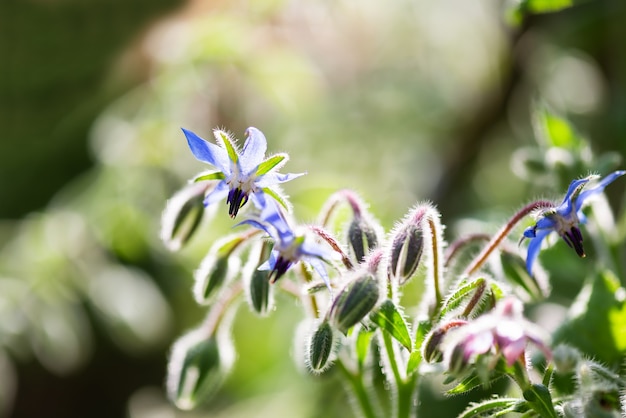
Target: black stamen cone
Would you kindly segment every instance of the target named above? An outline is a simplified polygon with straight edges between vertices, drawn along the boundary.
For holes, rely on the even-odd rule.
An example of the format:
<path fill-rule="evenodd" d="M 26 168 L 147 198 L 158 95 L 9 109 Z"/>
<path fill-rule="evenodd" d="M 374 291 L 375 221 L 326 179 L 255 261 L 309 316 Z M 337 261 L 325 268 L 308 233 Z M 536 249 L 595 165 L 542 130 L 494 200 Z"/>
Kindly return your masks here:
<path fill-rule="evenodd" d="M 248 200 L 248 196 L 247 193 L 244 193 L 241 188 L 234 188 L 236 189 L 231 189 L 228 195 L 227 200 L 227 204 L 229 204 L 229 214 L 231 218 L 235 218 L 240 208 L 244 206 Z"/>
<path fill-rule="evenodd" d="M 580 229 L 574 226 L 569 231 L 564 233 L 562 237 L 569 246 L 574 249 L 579 257 L 585 257 L 585 254 L 583 246 L 583 238 Z"/>
<path fill-rule="evenodd" d="M 290 267 L 292 263 L 290 260 L 285 259 L 282 257 L 278 257 L 278 258 L 273 269 L 270 273 L 269 278 L 270 283 L 274 283 L 282 277 Z"/>

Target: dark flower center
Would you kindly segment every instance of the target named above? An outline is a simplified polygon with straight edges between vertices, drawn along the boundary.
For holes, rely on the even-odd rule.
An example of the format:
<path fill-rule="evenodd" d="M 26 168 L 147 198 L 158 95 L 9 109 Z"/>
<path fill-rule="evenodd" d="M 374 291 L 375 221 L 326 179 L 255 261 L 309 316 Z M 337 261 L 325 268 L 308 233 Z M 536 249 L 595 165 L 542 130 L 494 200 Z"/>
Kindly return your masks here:
<path fill-rule="evenodd" d="M 231 218 L 235 218 L 240 208 L 244 206 L 248 200 L 248 193 L 243 192 L 241 188 L 235 188 L 230 190 L 228 195 L 227 202 L 230 206 L 229 207 L 229 214 Z"/>
<path fill-rule="evenodd" d="M 581 232 L 579 228 L 574 226 L 568 231 L 564 232 L 561 236 L 568 245 L 575 250 L 579 257 L 585 257 L 585 253 L 583 247 L 583 238 Z"/>
<path fill-rule="evenodd" d="M 277 259 L 273 269 L 270 273 L 269 278 L 270 283 L 274 283 L 282 277 L 290 267 L 292 265 L 292 261 L 279 256 Z"/>

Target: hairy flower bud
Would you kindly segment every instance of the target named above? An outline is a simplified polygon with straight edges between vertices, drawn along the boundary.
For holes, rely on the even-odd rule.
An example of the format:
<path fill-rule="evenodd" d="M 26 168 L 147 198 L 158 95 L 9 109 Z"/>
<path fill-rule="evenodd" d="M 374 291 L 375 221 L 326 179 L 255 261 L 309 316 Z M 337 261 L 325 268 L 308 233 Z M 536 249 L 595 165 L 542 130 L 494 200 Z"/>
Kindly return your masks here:
<path fill-rule="evenodd" d="M 560 374 L 565 374 L 573 372 L 576 368 L 578 364 L 581 360 L 581 355 L 579 351 L 573 347 L 566 345 L 561 344 L 554 348 L 552 352 L 553 358 L 553 362 L 555 366 L 555 371 Z"/>
<path fill-rule="evenodd" d="M 372 223 L 374 222 L 362 216 L 355 216 L 350 224 L 348 228 L 348 242 L 357 262 L 361 263 L 373 248 L 375 248 L 378 244 L 377 227 Z"/>
<path fill-rule="evenodd" d="M 243 275 L 244 279 L 244 287 L 246 294 L 248 303 L 252 311 L 262 316 L 266 316 L 273 305 L 272 290 L 273 286 L 271 286 L 270 279 L 271 270 L 259 270 L 259 268 L 269 256 L 273 245 L 270 241 L 264 240 L 252 246 L 248 261 L 244 269 Z"/>
<path fill-rule="evenodd" d="M 250 302 L 251 306 L 255 312 L 261 315 L 266 315 L 271 305 L 271 288 L 269 280 L 269 270 L 264 270 L 262 271 L 257 269 L 252 273 L 248 287 Z"/>
<path fill-rule="evenodd" d="M 408 223 L 404 225 L 396 231 L 392 238 L 389 256 L 388 275 L 398 283 L 403 284 L 411 278 L 419 265 L 423 251 L 424 245 L 423 231 L 419 222 L 414 223 Z"/>
<path fill-rule="evenodd" d="M 323 321 L 315 328 L 307 342 L 305 357 L 306 364 L 310 371 L 317 374 L 326 371 L 332 364 L 332 355 L 334 352 L 336 346 L 334 332 L 328 321 Z"/>
<path fill-rule="evenodd" d="M 215 243 L 212 247 L 195 274 L 194 296 L 197 303 L 204 305 L 209 304 L 216 293 L 232 276 L 235 271 L 239 268 L 241 262 L 239 258 L 232 255 L 238 246 L 247 238 L 243 235 L 237 235 L 228 237 Z"/>
<path fill-rule="evenodd" d="M 204 197 L 208 189 L 212 187 L 205 182 L 189 185 L 175 194 L 168 202 L 162 216 L 161 227 L 161 238 L 169 250 L 176 251 L 186 244 L 193 235 L 203 218 L 205 211 L 204 202 Z"/>
<path fill-rule="evenodd" d="M 174 344 L 168 366 L 167 377 L 167 388 L 168 396 L 177 407 L 184 410 L 189 410 L 195 407 L 200 403 L 207 400 L 218 389 L 231 366 L 234 359 L 232 348 L 228 340 L 219 341 L 215 335 L 207 337 L 199 328 L 183 336 Z"/>
<path fill-rule="evenodd" d="M 366 273 L 353 280 L 344 287 L 334 301 L 330 309 L 329 316 L 332 324 L 339 330 L 345 334 L 349 329 L 363 319 L 374 307 L 378 301 L 380 292 L 378 283 L 375 277 L 371 273 Z"/>
<path fill-rule="evenodd" d="M 453 320 L 438 327 L 431 332 L 425 339 L 422 347 L 423 357 L 428 363 L 439 362 L 443 359 L 443 351 L 440 349 L 445 336 L 450 329 L 465 325 L 468 321 L 460 320 Z"/>

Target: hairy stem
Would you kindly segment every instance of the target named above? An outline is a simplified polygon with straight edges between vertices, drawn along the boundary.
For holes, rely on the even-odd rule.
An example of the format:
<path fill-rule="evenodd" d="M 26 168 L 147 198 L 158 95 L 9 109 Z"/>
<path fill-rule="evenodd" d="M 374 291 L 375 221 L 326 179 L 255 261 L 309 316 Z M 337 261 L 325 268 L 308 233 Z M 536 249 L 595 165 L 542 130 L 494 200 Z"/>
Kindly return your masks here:
<path fill-rule="evenodd" d="M 208 336 L 216 335 L 215 334 L 225 316 L 228 309 L 232 304 L 243 292 L 243 285 L 241 281 L 235 281 L 222 293 L 221 297 L 217 299 L 215 304 L 211 308 L 202 327 Z"/>
<path fill-rule="evenodd" d="M 554 206 L 553 202 L 540 200 L 532 203 L 525 206 L 514 215 L 493 237 L 487 244 L 483 250 L 474 258 L 464 272 L 464 275 L 470 276 L 480 269 L 494 250 L 497 248 L 502 241 L 511 231 L 519 221 L 532 212 L 538 209 L 545 208 L 549 208 Z"/>
<path fill-rule="evenodd" d="M 346 381 L 350 384 L 356 405 L 358 405 L 360 411 L 363 417 L 368 418 L 379 418 L 372 402 L 371 395 L 366 388 L 364 384 L 362 373 L 354 373 L 348 369 L 342 361 L 338 360 L 336 364 L 341 372 Z"/>

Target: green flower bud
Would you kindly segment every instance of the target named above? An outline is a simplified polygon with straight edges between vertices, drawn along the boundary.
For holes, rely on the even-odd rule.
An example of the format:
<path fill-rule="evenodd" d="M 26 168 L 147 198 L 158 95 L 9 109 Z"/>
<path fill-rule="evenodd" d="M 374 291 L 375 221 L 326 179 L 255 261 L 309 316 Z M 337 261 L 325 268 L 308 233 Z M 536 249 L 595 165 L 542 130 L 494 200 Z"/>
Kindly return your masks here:
<path fill-rule="evenodd" d="M 318 325 L 311 334 L 308 340 L 305 355 L 305 361 L 307 366 L 310 371 L 316 374 L 322 373 L 332 365 L 332 355 L 334 354 L 336 345 L 335 343 L 336 339 L 332 328 L 328 321 L 324 321 Z"/>
<path fill-rule="evenodd" d="M 362 263 L 370 251 L 378 245 L 377 229 L 371 221 L 361 216 L 355 216 L 350 224 L 348 228 L 348 242 L 358 263 Z"/>
<path fill-rule="evenodd" d="M 238 247 L 247 237 L 243 235 L 234 235 L 218 241 L 214 244 L 194 275 L 195 280 L 194 291 L 193 291 L 195 300 L 202 305 L 206 305 L 210 303 L 213 297 L 234 274 L 240 268 L 241 260 L 233 255 L 234 252 Z"/>
<path fill-rule="evenodd" d="M 206 400 L 217 391 L 233 363 L 234 357 L 232 347 L 228 340 L 219 341 L 215 335 L 207 337 L 199 328 L 180 338 L 173 346 L 167 372 L 167 388 L 168 396 L 177 407 L 184 410 L 190 410 Z"/>
<path fill-rule="evenodd" d="M 405 283 L 412 277 L 419 265 L 423 251 L 424 243 L 423 232 L 419 221 L 414 223 L 407 223 L 397 230 L 392 238 L 389 256 L 388 274 L 390 278 L 395 280 L 401 285 Z"/>
<path fill-rule="evenodd" d="M 353 326 L 362 320 L 375 306 L 378 301 L 380 292 L 378 283 L 376 279 L 372 274 L 367 273 L 364 275 L 360 276 L 353 280 L 344 287 L 334 301 L 329 312 L 329 317 L 332 324 L 344 334 Z"/>
<path fill-rule="evenodd" d="M 270 270 L 260 270 L 256 269 L 252 273 L 248 287 L 248 293 L 250 305 L 255 312 L 263 316 L 267 314 L 272 305 L 271 300 L 271 288 L 269 278 Z"/>
<path fill-rule="evenodd" d="M 188 242 L 195 232 L 202 221 L 205 210 L 203 201 L 207 190 L 210 186 L 206 182 L 191 184 L 178 192 L 169 200 L 162 216 L 161 227 L 161 237 L 167 248 L 173 251 L 177 251 Z"/>
<path fill-rule="evenodd" d="M 581 359 L 581 355 L 579 351 L 572 347 L 565 345 L 559 345 L 552 350 L 553 362 L 555 366 L 555 371 L 560 374 L 567 374 L 575 371 L 578 364 Z"/>

